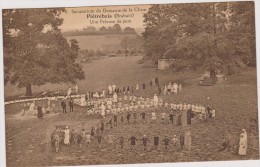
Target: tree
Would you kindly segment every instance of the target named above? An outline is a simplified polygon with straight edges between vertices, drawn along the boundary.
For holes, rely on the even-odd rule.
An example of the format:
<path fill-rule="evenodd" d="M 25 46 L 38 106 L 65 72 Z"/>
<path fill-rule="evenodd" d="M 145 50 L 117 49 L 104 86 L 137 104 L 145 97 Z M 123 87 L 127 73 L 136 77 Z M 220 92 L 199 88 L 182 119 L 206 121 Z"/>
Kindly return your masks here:
<path fill-rule="evenodd" d="M 115 24 L 112 28 L 112 31 L 118 33 L 122 32 L 121 26 L 119 24 Z"/>
<path fill-rule="evenodd" d="M 55 9 L 11 9 L 3 10 L 3 23 L 4 57 L 5 65 L 4 63 L 5 75 L 5 83 L 9 82 L 12 84 L 16 84 L 22 88 L 26 87 L 26 95 L 28 96 L 32 95 L 32 85 L 42 85 L 46 83 L 75 83 L 77 79 L 84 79 L 85 76 L 81 66 L 75 62 L 79 49 L 77 40 L 71 40 L 69 43 L 62 35 L 59 27 L 64 21 L 58 16 L 66 10 L 57 8 Z"/>
<path fill-rule="evenodd" d="M 96 30 L 96 28 L 92 26 L 88 26 L 85 28 L 83 28 L 83 31 L 88 32 L 95 32 Z"/>
<path fill-rule="evenodd" d="M 134 28 L 129 27 L 125 27 L 124 32 L 124 33 L 128 33 L 135 34 L 136 32 Z"/>
<path fill-rule="evenodd" d="M 101 32 L 106 32 L 107 30 L 108 29 L 104 26 L 103 26 L 98 30 Z"/>
<path fill-rule="evenodd" d="M 255 46 L 254 13 L 254 2 L 230 2 L 228 3 L 201 3 L 181 4 L 159 5 L 153 5 L 144 16 L 145 27 L 145 31 L 143 34 L 146 56 L 156 62 L 161 58 L 175 58 L 176 62 L 175 67 L 179 69 L 187 68 L 196 69 L 203 67 L 209 69 L 216 68 L 220 68 L 224 69 L 228 66 L 232 68 L 243 68 L 246 64 L 250 65 L 255 63 Z"/>

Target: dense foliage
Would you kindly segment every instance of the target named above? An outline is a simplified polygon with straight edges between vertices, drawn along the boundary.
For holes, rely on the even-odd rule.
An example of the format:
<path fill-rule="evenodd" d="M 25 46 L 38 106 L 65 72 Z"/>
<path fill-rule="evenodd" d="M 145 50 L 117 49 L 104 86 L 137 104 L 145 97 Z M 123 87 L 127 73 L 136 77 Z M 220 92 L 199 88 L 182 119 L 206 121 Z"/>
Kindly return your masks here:
<path fill-rule="evenodd" d="M 65 9 L 10 9 L 6 10 L 3 10 L 3 23 L 4 57 L 4 61 L 5 83 L 9 82 L 12 84 L 16 84 L 20 87 L 26 87 L 26 95 L 32 95 L 31 85 L 42 85 L 46 83 L 75 83 L 77 79 L 84 79 L 84 73 L 81 66 L 75 62 L 78 55 L 79 48 L 77 40 L 72 40 L 69 42 L 63 37 L 59 28 L 63 21 L 59 16 Z"/>
<path fill-rule="evenodd" d="M 145 42 L 146 57 L 156 61 L 161 58 L 172 58 L 176 59 L 174 66 L 178 69 L 188 68 L 194 70 L 202 67 L 205 69 L 214 68 L 231 73 L 248 66 L 255 66 L 256 62 L 255 33 L 254 2 L 231 2 L 227 3 L 202 3 L 159 5 L 153 5 L 144 16 L 145 28 L 143 35 Z"/>

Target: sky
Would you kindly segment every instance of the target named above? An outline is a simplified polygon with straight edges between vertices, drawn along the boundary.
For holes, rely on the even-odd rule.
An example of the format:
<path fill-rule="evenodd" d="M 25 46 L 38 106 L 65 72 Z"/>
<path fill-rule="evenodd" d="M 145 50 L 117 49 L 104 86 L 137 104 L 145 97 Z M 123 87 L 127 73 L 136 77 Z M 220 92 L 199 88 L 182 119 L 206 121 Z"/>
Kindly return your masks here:
<path fill-rule="evenodd" d="M 93 26 L 97 28 L 99 28 L 103 26 L 107 27 L 109 26 L 113 26 L 118 20 L 119 19 L 123 22 L 119 23 L 122 28 L 128 27 L 138 28 L 142 28 L 144 27 L 143 22 L 143 14 L 147 12 L 150 6 L 151 5 L 137 5 L 135 6 L 112 6 L 94 7 L 66 8 L 67 13 L 62 13 L 61 17 L 64 19 L 63 25 L 60 27 L 62 31 L 76 30 L 76 29 L 80 30 L 88 26 Z M 109 18 L 90 18 L 93 17 L 101 17 L 103 13 L 103 17 L 107 17 Z M 93 16 L 93 15 L 97 15 L 98 16 Z"/>

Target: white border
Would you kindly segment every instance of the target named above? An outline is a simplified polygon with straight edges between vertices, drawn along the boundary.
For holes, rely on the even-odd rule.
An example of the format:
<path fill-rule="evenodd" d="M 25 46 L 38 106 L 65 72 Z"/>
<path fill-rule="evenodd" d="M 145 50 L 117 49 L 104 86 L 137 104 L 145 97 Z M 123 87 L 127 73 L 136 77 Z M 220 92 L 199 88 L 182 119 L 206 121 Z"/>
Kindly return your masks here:
<path fill-rule="evenodd" d="M 175 3 L 205 2 L 219 2 L 236 1 L 240 0 L 94 0 L 47 0 L 2 0 L 0 3 L 0 9 L 13 8 L 34 8 L 57 7 L 69 7 L 92 6 L 120 5 L 150 4 Z M 246 166 L 251 167 L 260 167 L 260 160 L 254 161 L 233 161 L 203 162 L 181 163 L 174 163 L 152 164 L 146 164 L 124 165 L 115 165 L 119 167 L 128 166 L 132 166 L 136 167 L 143 166 L 156 167 L 154 166 L 171 167 L 205 167 L 209 166 L 216 167 L 242 167 Z M 1 108 L 0 117 L 0 147 L 0 162 L 0 166 L 6 166 L 5 149 L 5 124 L 4 119 L 4 89 L 3 84 L 0 84 L 0 104 Z M 257 43 L 257 56 L 259 52 L 260 26 L 260 0 L 255 0 L 255 5 L 256 27 L 256 35 Z M 0 83 L 4 83 L 3 80 L 3 53 L 2 28 L 2 17 L 0 19 L 0 56 L 0 65 L 1 69 L 0 74 Z M 259 81 L 260 73 L 260 69 L 257 68 L 258 85 L 257 87 L 259 91 L 260 86 Z M 258 68 L 260 64 L 260 59 L 257 57 L 257 66 Z M 97 165 L 101 167 L 109 165 L 107 165 Z M 260 100 L 258 98 L 258 104 L 260 104 Z M 2 10 L 0 11 L 1 17 L 2 15 Z M 259 119 L 260 118 L 260 114 L 258 114 Z M 257 112 L 259 113 L 259 107 Z"/>

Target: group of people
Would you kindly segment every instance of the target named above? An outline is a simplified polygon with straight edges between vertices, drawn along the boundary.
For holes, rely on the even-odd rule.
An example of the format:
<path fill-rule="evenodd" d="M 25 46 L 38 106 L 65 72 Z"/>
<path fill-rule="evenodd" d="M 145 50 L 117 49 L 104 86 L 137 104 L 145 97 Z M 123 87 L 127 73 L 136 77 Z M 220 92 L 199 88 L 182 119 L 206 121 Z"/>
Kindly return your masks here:
<path fill-rule="evenodd" d="M 180 83 L 174 83 L 172 84 L 171 82 L 167 84 L 164 84 L 164 85 L 163 95 L 177 94 L 181 93 L 182 89 L 182 84 Z"/>
<path fill-rule="evenodd" d="M 147 151 L 148 143 L 151 142 L 153 138 L 153 144 L 154 148 L 158 149 L 161 144 L 165 149 L 169 149 L 171 142 L 173 147 L 182 149 L 191 150 L 191 134 L 190 130 L 186 130 L 185 132 L 181 132 L 179 136 L 175 135 L 172 137 L 165 135 L 159 135 L 159 133 L 155 133 L 155 134 L 148 137 L 146 134 L 144 134 L 138 138 L 137 136 L 133 134 L 129 137 L 127 137 L 124 135 L 114 136 L 111 132 L 105 135 L 104 131 L 105 127 L 105 123 L 101 121 L 100 128 L 95 129 L 92 127 L 91 131 L 87 131 L 83 129 L 77 132 L 74 129 L 70 130 L 67 125 L 63 131 L 61 128 L 56 127 L 56 129 L 52 132 L 51 136 L 51 140 L 53 151 L 60 150 L 55 148 L 55 141 L 63 142 L 63 144 L 67 146 L 78 144 L 81 149 L 83 143 L 88 145 L 94 142 L 96 145 L 95 140 L 98 144 L 98 147 L 101 147 L 102 143 L 109 144 L 109 146 L 113 146 L 114 144 L 119 143 L 120 148 L 123 149 L 128 141 L 131 149 L 135 149 L 136 145 L 137 145 L 137 141 L 141 141 L 140 145 L 143 145 L 143 149 Z"/>
<path fill-rule="evenodd" d="M 238 148 L 236 144 L 234 145 L 231 144 L 230 139 L 225 139 L 222 143 L 220 147 L 219 151 L 225 151 L 225 152 L 229 150 L 230 150 L 234 153 L 238 153 L 239 155 L 244 156 L 247 154 L 248 140 L 247 133 L 245 129 L 242 129 L 241 133 L 240 134 L 238 144 Z"/>

